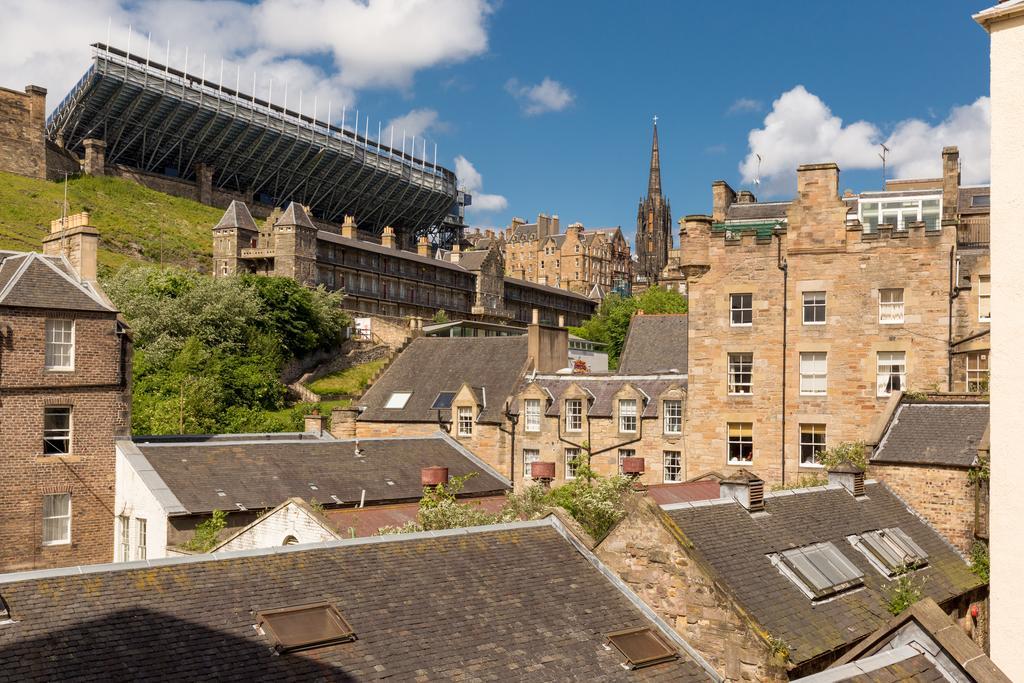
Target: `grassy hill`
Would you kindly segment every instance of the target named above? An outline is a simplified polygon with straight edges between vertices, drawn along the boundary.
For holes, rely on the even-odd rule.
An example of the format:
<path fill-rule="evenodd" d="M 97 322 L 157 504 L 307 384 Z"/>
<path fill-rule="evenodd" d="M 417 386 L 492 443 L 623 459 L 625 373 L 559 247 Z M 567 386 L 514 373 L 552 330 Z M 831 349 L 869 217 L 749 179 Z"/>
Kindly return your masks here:
<path fill-rule="evenodd" d="M 170 196 L 120 178 L 85 176 L 68 180 L 69 213 L 90 211 L 92 224 L 100 231 L 100 273 L 108 273 L 131 261 L 144 261 L 172 263 L 209 272 L 212 246 L 211 230 L 224 211 L 190 200 Z M 41 240 L 49 231 L 50 221 L 60 217 L 64 190 L 63 182 L 48 182 L 0 172 L 0 249 L 41 250 Z"/>

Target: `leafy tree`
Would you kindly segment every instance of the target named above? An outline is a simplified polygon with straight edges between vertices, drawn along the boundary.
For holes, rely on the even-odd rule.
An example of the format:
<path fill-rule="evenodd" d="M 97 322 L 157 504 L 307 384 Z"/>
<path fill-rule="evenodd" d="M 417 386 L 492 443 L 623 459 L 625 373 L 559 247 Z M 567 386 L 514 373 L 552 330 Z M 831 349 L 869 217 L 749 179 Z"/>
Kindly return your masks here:
<path fill-rule="evenodd" d="M 328 292 L 322 285 L 316 289 L 309 289 L 289 278 L 252 275 L 242 275 L 241 280 L 244 285 L 253 290 L 263 306 L 259 324 L 280 338 L 291 355 L 299 357 L 320 349 L 326 349 L 340 343 L 345 328 L 350 322 L 347 316 L 339 313 L 343 295 L 339 292 Z"/>
<path fill-rule="evenodd" d="M 578 327 L 570 328 L 570 332 L 585 339 L 605 344 L 609 355 L 609 368 L 617 368 L 631 318 L 639 309 L 650 314 L 687 313 L 687 300 L 681 293 L 659 287 L 651 287 L 638 296 L 623 297 L 615 293 L 609 294 L 602 302 L 594 316 Z"/>
<path fill-rule="evenodd" d="M 818 462 L 827 470 L 837 466 L 847 461 L 864 471 L 867 467 L 867 450 L 864 442 L 843 442 L 822 451 L 818 455 Z"/>
<path fill-rule="evenodd" d="M 443 324 L 449 322 L 449 317 L 444 309 L 438 309 L 435 313 L 432 318 L 432 322 L 436 324 Z"/>

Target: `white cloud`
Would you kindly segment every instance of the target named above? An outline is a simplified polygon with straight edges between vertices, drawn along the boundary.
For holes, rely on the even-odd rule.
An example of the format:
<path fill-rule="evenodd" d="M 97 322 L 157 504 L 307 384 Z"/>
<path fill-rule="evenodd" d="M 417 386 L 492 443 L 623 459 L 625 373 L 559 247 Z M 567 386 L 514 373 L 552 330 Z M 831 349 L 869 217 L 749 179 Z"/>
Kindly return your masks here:
<path fill-rule="evenodd" d="M 506 209 L 508 205 L 507 199 L 503 195 L 486 194 L 481 191 L 483 187 L 483 178 L 470 161 L 459 154 L 455 159 L 455 169 L 459 184 L 459 187 L 472 194 L 472 203 L 467 209 L 468 214 L 500 211 Z"/>
<path fill-rule="evenodd" d="M 326 117 L 329 100 L 334 102 L 333 118 L 340 118 L 341 105 L 354 103 L 356 90 L 373 87 L 409 88 L 418 70 L 465 60 L 487 51 L 486 19 L 491 10 L 485 0 L 263 0 L 251 3 L 234 0 L 97 0 L 71 3 L 58 0 L 0 0 L 0 69 L 6 85 L 37 84 L 49 88 L 51 105 L 59 101 L 88 67 L 91 42 L 105 42 L 110 17 L 111 43 L 123 49 L 127 46 L 127 26 L 132 25 L 132 52 L 146 54 L 148 33 L 152 32 L 151 59 L 163 63 L 167 53 L 167 40 L 171 41 L 170 64 L 183 68 L 185 47 L 189 48 L 188 71 L 200 72 L 205 53 L 207 78 L 219 79 L 221 58 L 225 60 L 224 82 L 232 88 L 240 67 L 239 90 L 250 93 L 257 73 L 257 95 L 266 98 L 272 78 L 274 103 L 284 102 L 284 84 L 288 82 L 290 108 L 298 108 L 299 92 L 304 92 L 302 112 L 313 114 L 314 94 L 318 97 L 317 115 Z"/>
<path fill-rule="evenodd" d="M 751 112 L 757 112 L 762 110 L 764 105 L 760 100 L 749 98 L 739 98 L 733 102 L 727 110 L 727 114 L 735 114 Z"/>
<path fill-rule="evenodd" d="M 570 90 L 557 81 L 545 77 L 540 83 L 535 85 L 523 84 L 514 78 L 507 80 L 505 88 L 519 103 L 526 115 L 536 115 L 547 112 L 564 110 L 573 103 L 575 96 Z"/>
<path fill-rule="evenodd" d="M 429 108 L 412 109 L 411 111 L 388 122 L 384 127 L 385 131 L 394 128 L 397 140 L 404 134 L 410 136 L 423 137 L 426 132 L 441 132 L 448 129 L 448 124 L 440 119 L 437 111 Z"/>
<path fill-rule="evenodd" d="M 752 182 L 759 174 L 761 192 L 766 195 L 791 194 L 795 187 L 796 167 L 801 164 L 834 161 L 844 170 L 881 168 L 880 144 L 884 143 L 891 150 L 887 159 L 891 177 L 940 176 L 940 151 L 944 145 L 959 145 L 963 162 L 965 182 L 980 182 L 988 179 L 989 100 L 983 96 L 971 105 L 954 108 L 947 119 L 934 126 L 916 118 L 899 122 L 887 138 L 878 125 L 865 121 L 844 124 L 820 98 L 798 85 L 775 100 L 761 127 L 750 131 L 748 138 L 750 152 L 739 167 L 744 182 Z M 759 170 L 757 156 L 762 157 Z"/>

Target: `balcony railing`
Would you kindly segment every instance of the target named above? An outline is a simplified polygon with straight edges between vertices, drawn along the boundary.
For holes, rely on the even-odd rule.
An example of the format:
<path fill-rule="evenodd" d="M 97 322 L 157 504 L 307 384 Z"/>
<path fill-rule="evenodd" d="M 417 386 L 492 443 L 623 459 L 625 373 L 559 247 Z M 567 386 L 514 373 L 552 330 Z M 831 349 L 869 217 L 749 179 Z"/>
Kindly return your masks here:
<path fill-rule="evenodd" d="M 957 243 L 959 247 L 984 247 L 989 245 L 990 239 L 990 223 L 987 216 L 983 218 L 963 217 L 960 224 L 957 229 Z"/>

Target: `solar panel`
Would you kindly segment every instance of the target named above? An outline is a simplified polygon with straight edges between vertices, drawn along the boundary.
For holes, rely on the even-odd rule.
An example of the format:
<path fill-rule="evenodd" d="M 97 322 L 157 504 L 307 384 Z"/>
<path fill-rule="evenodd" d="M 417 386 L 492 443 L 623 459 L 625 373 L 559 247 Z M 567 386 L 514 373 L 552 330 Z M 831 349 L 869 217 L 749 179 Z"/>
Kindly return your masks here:
<path fill-rule="evenodd" d="M 813 599 L 822 599 L 863 583 L 863 575 L 855 565 L 851 562 L 830 542 L 825 542 L 788 550 L 776 555 L 774 560 L 782 568 L 783 574 L 792 580 L 807 595 Z"/>
<path fill-rule="evenodd" d="M 440 392 L 435 399 L 431 406 L 431 410 L 450 409 L 457 392 Z"/>

